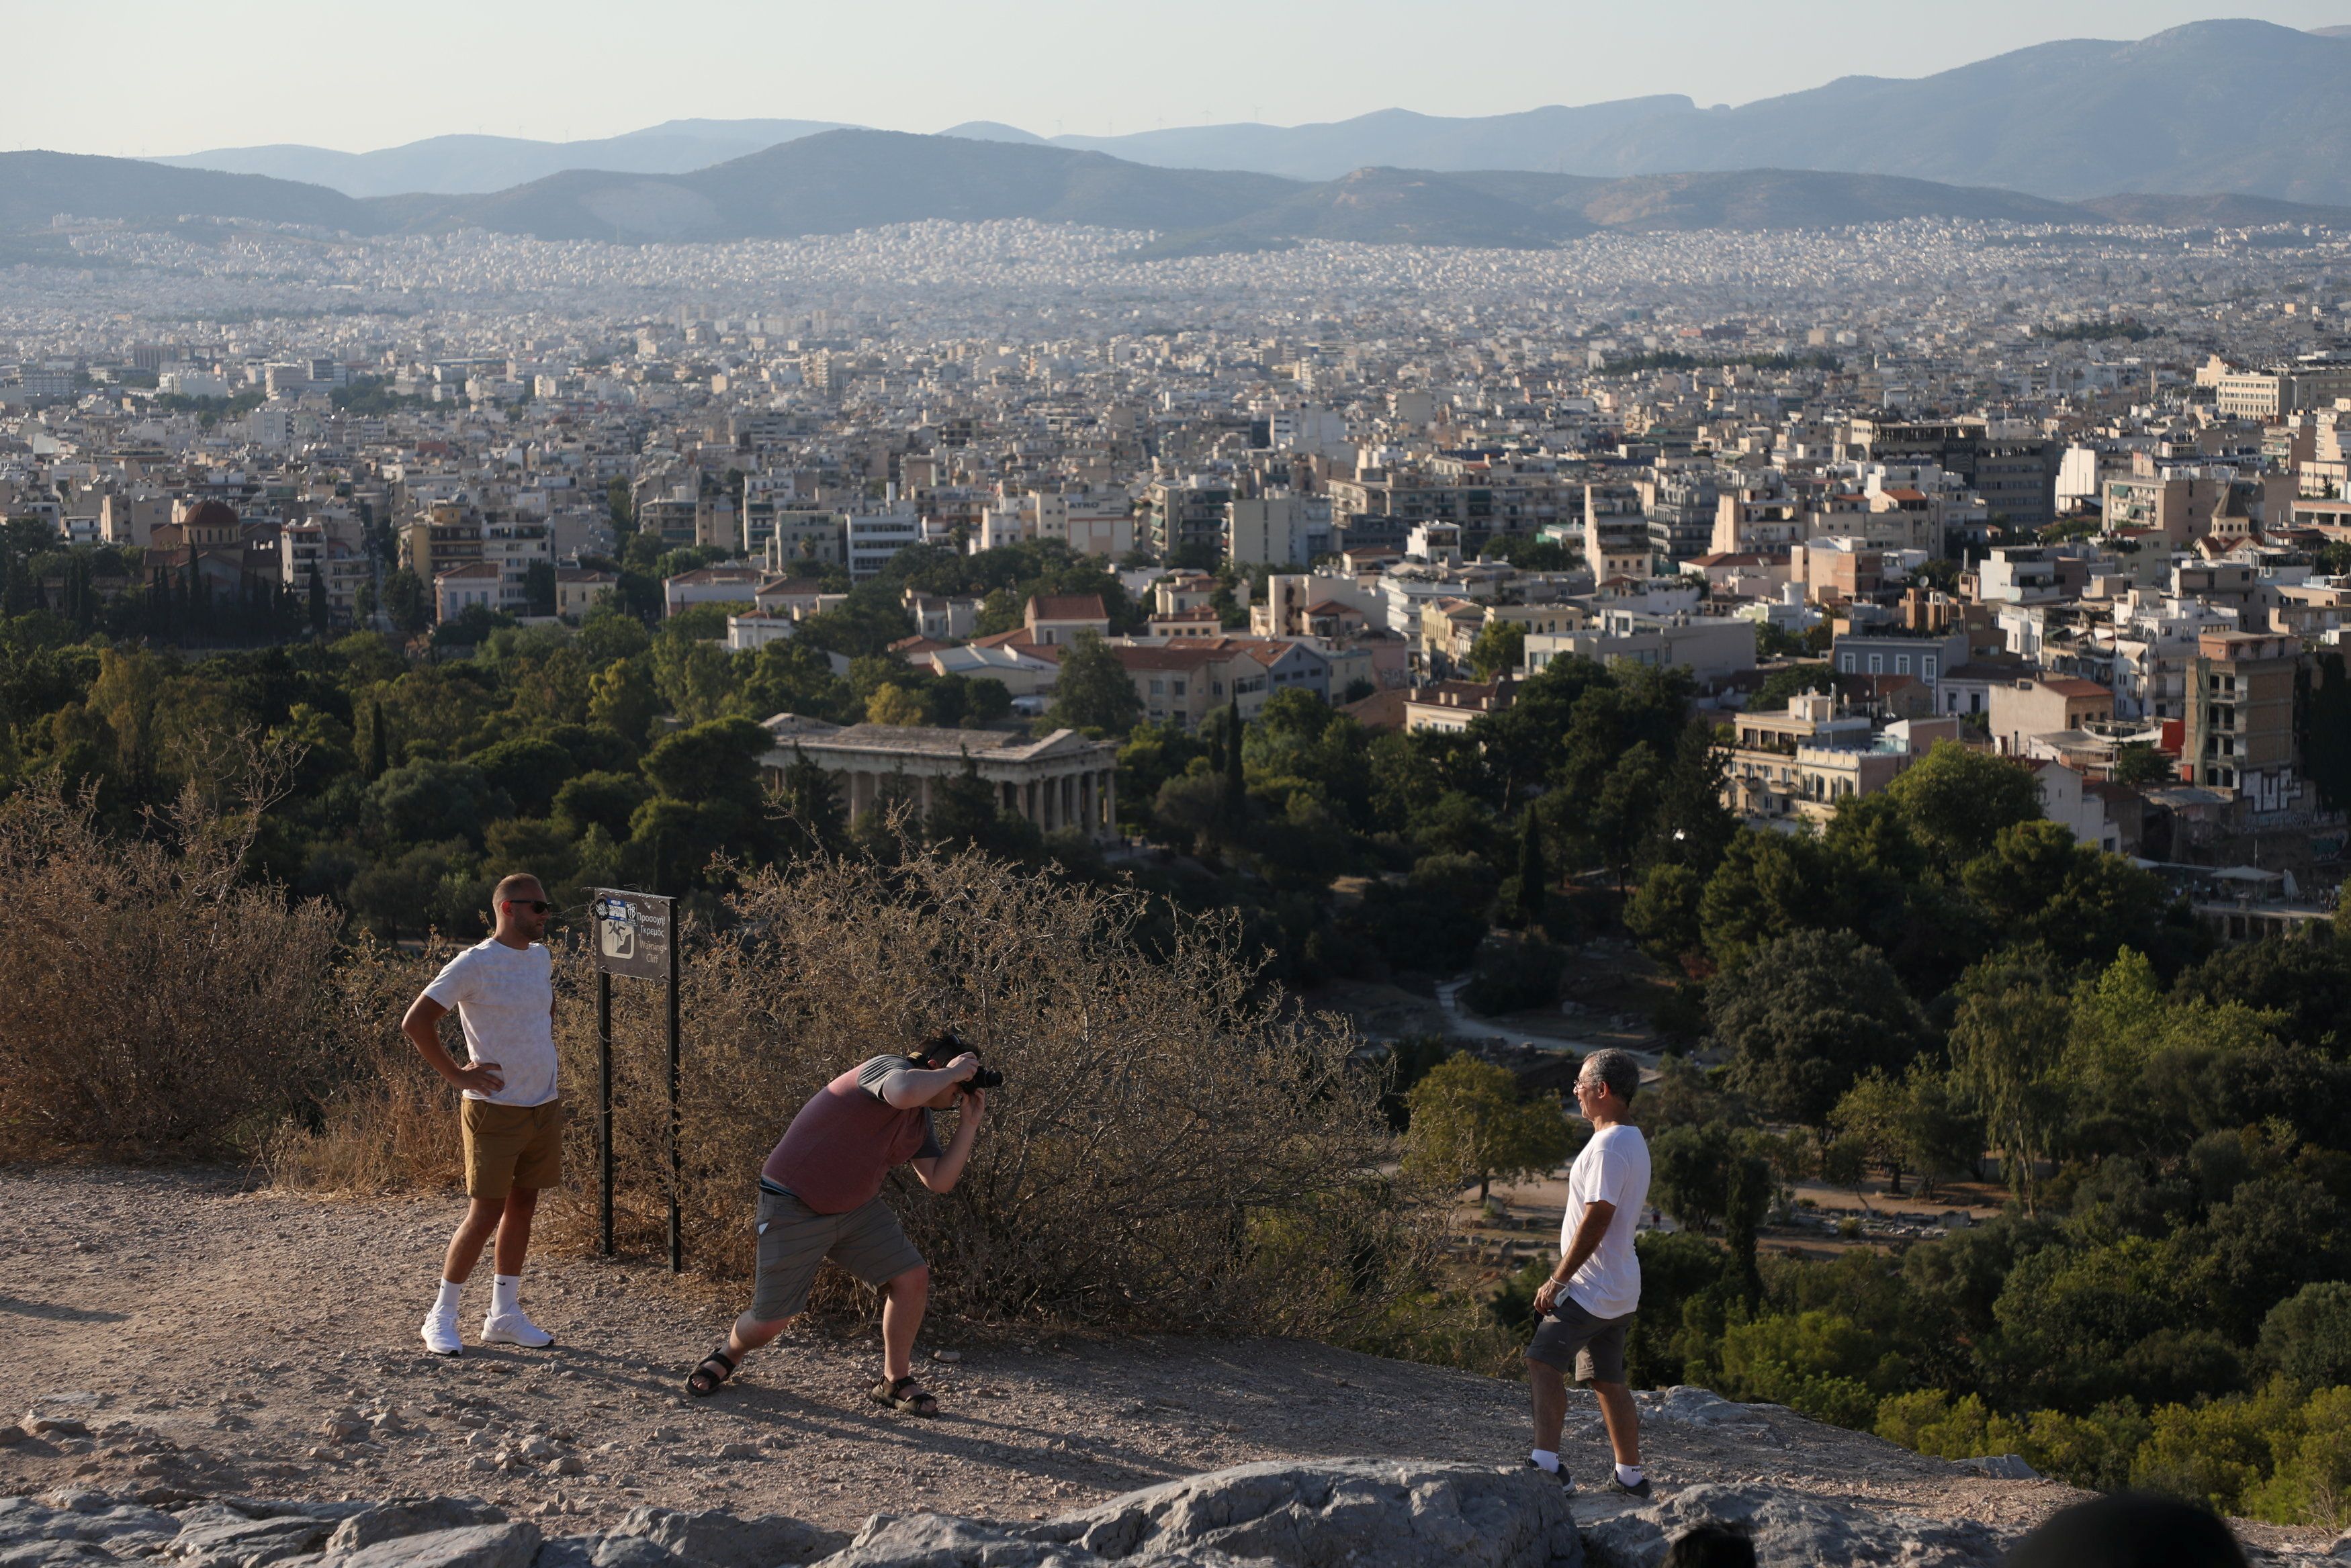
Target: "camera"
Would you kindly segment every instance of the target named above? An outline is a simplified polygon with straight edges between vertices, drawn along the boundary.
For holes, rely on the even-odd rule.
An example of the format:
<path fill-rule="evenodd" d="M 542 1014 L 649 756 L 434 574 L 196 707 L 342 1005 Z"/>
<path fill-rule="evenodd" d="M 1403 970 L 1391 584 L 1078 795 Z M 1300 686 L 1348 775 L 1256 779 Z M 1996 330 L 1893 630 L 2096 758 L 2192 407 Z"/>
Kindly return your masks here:
<path fill-rule="evenodd" d="M 910 1054 L 910 1059 L 925 1068 L 935 1070 L 945 1066 L 958 1056 L 967 1054 L 977 1054 L 976 1049 L 955 1030 L 946 1030 L 925 1037 Z M 1000 1072 L 980 1065 L 970 1079 L 965 1081 L 961 1087 L 986 1090 L 1000 1087 L 1006 1080 Z"/>

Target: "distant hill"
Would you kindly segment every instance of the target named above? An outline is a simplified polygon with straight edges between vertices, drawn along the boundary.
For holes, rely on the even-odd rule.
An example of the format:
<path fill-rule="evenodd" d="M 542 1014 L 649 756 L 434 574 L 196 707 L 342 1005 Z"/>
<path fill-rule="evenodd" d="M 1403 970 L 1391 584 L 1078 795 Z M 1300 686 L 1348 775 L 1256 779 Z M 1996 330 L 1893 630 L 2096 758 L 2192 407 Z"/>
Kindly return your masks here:
<path fill-rule="evenodd" d="M 1099 138 L 1068 135 L 1051 139 L 1051 145 L 1106 152 L 1126 160 L 1164 166 L 1249 170 L 1310 181 L 1327 181 L 1368 166 L 1444 171 L 1516 170 L 1582 172 L 1583 149 L 1616 133 L 1656 119 L 1698 114 L 1689 98 L 1673 95 L 1617 100 L 1579 107 L 1554 106 L 1490 117 L 1447 118 L 1394 108 L 1341 121 L 1290 127 L 1237 124 L 1182 128 Z"/>
<path fill-rule="evenodd" d="M 1446 171 L 1509 169 L 1608 176 L 1767 168 L 1876 172 L 2070 200 L 2121 190 L 2244 193 L 2351 206 L 2351 36 L 2336 27 L 2305 32 L 2253 20 L 2192 23 L 2137 42 L 2075 40 L 2040 45 L 1913 80 L 1857 77 L 1735 108 L 1702 109 L 1684 97 L 1662 97 L 1457 120 L 1390 110 L 1328 125 L 1210 127 L 1054 140 L 1144 162 L 1245 169 L 1326 179 L 1367 163 Z"/>
<path fill-rule="evenodd" d="M 320 186 L 126 160 L 34 152 L 0 154 L 0 229 L 40 229 L 56 212 L 163 224 L 183 214 L 246 217 L 367 233 L 437 231 L 471 226 L 554 240 L 688 242 L 831 234 L 900 223 L 1019 218 L 1158 233 L 1155 254 L 1240 251 L 1314 240 L 1496 248 L 1544 247 L 1599 230 L 1675 231 L 1840 227 L 1909 217 L 2188 226 L 2312 223 L 2351 230 L 2351 213 L 2261 197 L 2126 195 L 2074 205 L 2017 192 L 1885 175 L 1771 169 L 1644 175 L 1617 179 L 1519 171 L 1429 171 L 1374 166 L 1314 183 L 1244 171 L 1165 169 L 1040 143 L 845 130 L 817 133 L 682 175 L 575 169 L 486 194 L 407 193 L 357 201 Z"/>
<path fill-rule="evenodd" d="M 321 184 L 360 198 L 408 192 L 482 193 L 499 191 L 569 170 L 595 169 L 631 172 L 673 173 L 703 168 L 801 137 L 838 128 L 838 122 L 789 119 L 681 119 L 611 138 L 572 141 L 549 141 L 482 135 L 444 135 L 361 154 L 293 144 L 223 149 L 152 161 L 175 166 L 256 173 Z"/>
<path fill-rule="evenodd" d="M 371 208 L 332 189 L 254 175 L 167 168 L 152 161 L 33 151 L 0 152 L 0 229 L 20 230 L 43 226 L 58 213 L 151 224 L 168 223 L 180 216 L 234 217 L 371 233 L 382 221 Z"/>
<path fill-rule="evenodd" d="M 1604 227 L 1633 230 L 1838 226 L 1920 215 L 2039 222 L 2095 221 L 2081 209 L 2016 192 L 1959 188 L 1895 177 L 1773 170 L 1650 176 L 1624 181 L 1510 171 L 1449 173 L 1370 167 L 1314 185 L 1238 171 L 1167 170 L 1046 145 L 844 130 L 809 137 L 707 170 L 663 178 L 579 170 L 483 197 L 398 200 L 397 219 L 406 226 L 471 224 L 550 239 L 677 240 L 801 235 L 926 219 L 1025 218 L 1161 231 L 1167 247 L 1194 253 L 1303 239 L 1510 248 L 1544 246 Z"/>
<path fill-rule="evenodd" d="M 1281 198 L 1295 188 L 1290 182 L 1244 172 L 1165 170 L 1058 148 L 850 129 L 825 132 L 694 172 L 660 178 L 600 171 L 573 171 L 486 196 L 450 198 L 403 212 L 410 225 L 468 223 L 548 239 L 693 240 L 796 236 L 934 219 L 973 221 L 1019 217 L 1120 228 L 1205 228 L 1232 221 Z"/>
<path fill-rule="evenodd" d="M 1816 88 L 1706 115 L 1653 121 L 1593 141 L 1583 151 L 1583 171 L 1625 173 L 1763 165 L 1860 171 L 2019 190 L 2068 201 L 2115 191 L 2234 192 L 2323 203 L 2351 203 L 2351 39 L 2324 37 L 2259 21 L 2210 21 L 2178 27 L 2136 43 L 2071 41 L 2037 46 L 1913 81 L 1853 77 Z"/>
<path fill-rule="evenodd" d="M 1008 124 L 972 120 L 946 133 L 964 139 L 1099 152 L 1153 167 L 1251 171 L 1316 183 L 1370 167 L 1448 172 L 1523 171 L 1604 177 L 1769 168 L 1875 173 L 2074 200 L 2119 191 L 2243 193 L 2324 205 L 2351 204 L 2351 28 L 2294 29 L 2250 19 L 2192 23 L 2137 41 L 2069 40 L 2034 46 L 1919 78 L 1852 78 L 1734 108 L 1702 109 L 1684 95 L 1662 95 L 1477 117 L 1437 117 L 1395 108 L 1333 122 L 1286 127 L 1252 123 L 1181 127 L 1114 136 L 1041 138 Z M 162 161 L 310 181 L 361 196 L 399 192 L 486 193 L 571 170 L 676 176 L 835 127 L 813 120 L 678 120 L 602 140 L 561 142 L 451 135 L 360 155 L 292 146 L 214 150 Z"/>
<path fill-rule="evenodd" d="M 2160 227 L 2260 227 L 2281 223 L 2306 223 L 2351 230 L 2351 208 L 2305 204 L 2266 197 L 2238 194 L 2187 195 L 2126 193 L 2086 200 L 2075 204 L 2115 222 Z"/>

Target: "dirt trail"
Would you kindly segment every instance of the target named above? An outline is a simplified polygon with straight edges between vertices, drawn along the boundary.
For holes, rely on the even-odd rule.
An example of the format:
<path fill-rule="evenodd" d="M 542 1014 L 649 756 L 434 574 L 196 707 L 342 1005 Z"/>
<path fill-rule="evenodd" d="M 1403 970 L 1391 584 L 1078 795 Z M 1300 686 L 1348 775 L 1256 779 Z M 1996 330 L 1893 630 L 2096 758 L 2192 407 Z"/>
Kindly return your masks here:
<path fill-rule="evenodd" d="M 414 1334 L 456 1207 L 453 1200 L 329 1200 L 275 1192 L 222 1173 L 0 1170 L 0 1417 L 34 1409 L 88 1426 L 0 1447 L 0 1495 L 73 1484 L 168 1493 L 326 1497 L 469 1492 L 526 1511 L 608 1523 L 637 1502 L 789 1513 L 838 1528 L 914 1507 L 1014 1518 L 1050 1515 L 1163 1479 L 1256 1459 L 1353 1455 L 1516 1461 L 1527 1446 L 1520 1386 L 1298 1343 L 1040 1334 L 979 1341 L 948 1328 L 925 1337 L 919 1371 L 939 1393 L 946 1414 L 929 1422 L 885 1412 L 864 1397 L 878 1352 L 867 1337 L 835 1344 L 795 1332 L 716 1399 L 689 1402 L 677 1389 L 684 1364 L 714 1341 L 734 1308 L 649 1266 L 575 1259 L 535 1259 L 525 1302 L 559 1343 L 548 1352 L 472 1347 L 453 1362 L 423 1355 Z M 1651 1471 L 1661 1485 L 1755 1478 L 2021 1525 L 2074 1494 L 2051 1482 L 1994 1481 L 1767 1407 L 1729 1424 L 1660 1418 L 1648 1423 Z M 1588 1395 L 1572 1410 L 1565 1457 L 1582 1476 L 1604 1475 L 1605 1448 Z M 529 1469 L 501 1468 L 496 1456 L 539 1438 Z M 486 1277 L 467 1292 L 468 1340 L 487 1300 Z M 926 1358 L 942 1346 L 963 1351 L 952 1366 Z"/>

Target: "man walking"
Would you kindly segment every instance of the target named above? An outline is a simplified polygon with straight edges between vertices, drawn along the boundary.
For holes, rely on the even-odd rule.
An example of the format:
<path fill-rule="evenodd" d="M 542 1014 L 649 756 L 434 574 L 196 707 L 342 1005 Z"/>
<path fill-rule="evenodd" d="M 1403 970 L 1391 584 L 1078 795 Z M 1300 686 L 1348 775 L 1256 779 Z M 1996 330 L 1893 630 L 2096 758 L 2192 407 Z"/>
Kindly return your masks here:
<path fill-rule="evenodd" d="M 684 1383 L 689 1394 L 707 1397 L 726 1383 L 750 1352 L 773 1341 L 806 1306 L 815 1275 L 827 1257 L 882 1294 L 883 1376 L 869 1391 L 875 1401 L 917 1416 L 935 1416 L 938 1403 L 911 1376 L 912 1350 L 927 1302 L 928 1267 L 879 1193 L 891 1168 L 910 1162 L 925 1188 L 942 1194 L 954 1189 L 965 1168 L 985 1113 L 985 1093 L 968 1085 L 981 1064 L 950 1031 L 925 1037 L 910 1054 L 877 1055 L 838 1075 L 802 1106 L 763 1166 L 758 1184 L 757 1271 L 752 1303 L 731 1327 L 728 1338 L 695 1366 Z M 957 1106 L 961 1109 L 954 1135 L 943 1149 L 934 1133 L 931 1112 Z"/>
<path fill-rule="evenodd" d="M 1533 1405 L 1534 1445 L 1529 1462 L 1573 1485 L 1557 1454 L 1566 1410 L 1565 1376 L 1571 1368 L 1597 1396 L 1614 1459 L 1614 1489 L 1645 1499 L 1652 1490 L 1640 1465 L 1637 1414 L 1629 1391 L 1625 1364 L 1627 1331 L 1638 1303 L 1641 1281 L 1634 1238 L 1650 1180 L 1650 1159 L 1643 1135 L 1626 1118 L 1639 1083 L 1638 1063 L 1624 1050 L 1602 1049 L 1585 1057 L 1573 1087 L 1580 1110 L 1595 1132 L 1571 1168 L 1562 1235 L 1562 1261 L 1534 1297 L 1535 1309 L 1545 1316 L 1525 1354 Z"/>
<path fill-rule="evenodd" d="M 413 1002 L 401 1028 L 432 1068 L 462 1091 L 461 1117 L 468 1210 L 447 1247 L 436 1300 L 419 1332 L 429 1352 L 454 1356 L 463 1348 L 456 1321 L 461 1288 L 495 1234 L 493 1296 L 479 1342 L 544 1348 L 553 1338 L 531 1322 L 517 1298 L 539 1191 L 560 1181 L 563 1110 L 558 1096 L 550 951 L 538 940 L 546 930 L 549 904 L 537 877 L 517 873 L 499 881 L 493 894 L 495 929 L 490 938 L 455 956 Z M 458 1011 L 470 1062 L 461 1067 L 442 1044 L 436 1025 L 452 1009 Z"/>

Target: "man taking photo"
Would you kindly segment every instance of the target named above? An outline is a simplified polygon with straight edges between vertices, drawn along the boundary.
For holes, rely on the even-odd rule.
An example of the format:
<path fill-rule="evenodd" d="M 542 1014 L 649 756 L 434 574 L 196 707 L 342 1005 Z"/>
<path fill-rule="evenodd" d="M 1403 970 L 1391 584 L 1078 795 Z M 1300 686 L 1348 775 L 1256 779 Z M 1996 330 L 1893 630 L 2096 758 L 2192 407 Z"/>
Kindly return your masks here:
<path fill-rule="evenodd" d="M 434 1070 L 462 1092 L 461 1118 L 468 1210 L 448 1245 L 436 1299 L 419 1333 L 428 1351 L 452 1356 L 463 1349 L 456 1321 L 461 1288 L 495 1234 L 493 1302 L 482 1326 L 479 1342 L 538 1348 L 552 1345 L 552 1337 L 532 1323 L 518 1303 L 519 1285 L 539 1190 L 560 1181 L 563 1112 L 557 1087 L 551 953 L 541 942 L 550 907 L 537 877 L 520 873 L 500 880 L 493 893 L 495 929 L 489 939 L 456 955 L 413 1002 L 402 1020 L 402 1030 Z M 439 1040 L 438 1022 L 454 1008 L 459 1014 L 470 1062 L 459 1066 Z"/>
<path fill-rule="evenodd" d="M 883 1376 L 869 1391 L 875 1401 L 920 1417 L 937 1414 L 937 1400 L 912 1378 L 911 1354 L 927 1301 L 929 1269 L 879 1193 L 890 1170 L 907 1162 L 929 1191 L 949 1192 L 962 1175 L 984 1116 L 985 1093 L 970 1084 L 981 1064 L 951 1032 L 920 1041 L 914 1054 L 879 1054 L 840 1075 L 802 1106 L 765 1163 L 759 1180 L 757 1272 L 753 1300 L 723 1343 L 694 1367 L 684 1385 L 694 1396 L 710 1396 L 736 1372 L 747 1354 L 771 1342 L 805 1309 L 818 1269 L 828 1257 L 882 1294 Z M 953 1136 L 943 1149 L 935 1136 L 931 1113 L 958 1106 L 961 1112 Z"/>
<path fill-rule="evenodd" d="M 1571 1168 L 1562 1235 L 1562 1261 L 1533 1297 L 1536 1312 L 1546 1314 L 1525 1354 L 1533 1406 L 1534 1446 L 1529 1462 L 1573 1486 L 1557 1453 L 1566 1409 L 1565 1377 L 1572 1366 L 1576 1379 L 1590 1384 L 1599 1402 L 1614 1459 L 1614 1489 L 1645 1499 L 1651 1490 L 1640 1463 L 1637 1414 L 1629 1388 L 1625 1366 L 1626 1335 L 1640 1296 L 1640 1273 L 1634 1236 L 1650 1181 L 1650 1159 L 1643 1135 L 1626 1119 L 1640 1080 L 1637 1060 L 1622 1050 L 1602 1049 L 1583 1060 L 1574 1089 L 1579 1108 L 1595 1131 Z"/>

